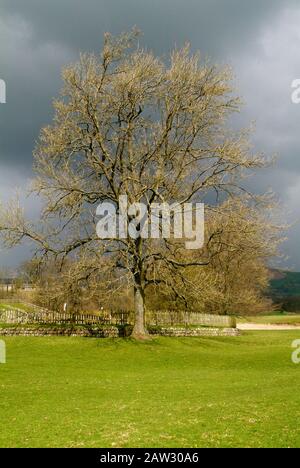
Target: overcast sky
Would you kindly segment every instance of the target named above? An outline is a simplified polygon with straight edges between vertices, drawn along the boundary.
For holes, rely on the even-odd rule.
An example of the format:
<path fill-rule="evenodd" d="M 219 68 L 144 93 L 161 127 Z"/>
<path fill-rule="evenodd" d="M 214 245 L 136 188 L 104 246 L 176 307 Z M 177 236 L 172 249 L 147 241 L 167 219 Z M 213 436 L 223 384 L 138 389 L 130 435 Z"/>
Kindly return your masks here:
<path fill-rule="evenodd" d="M 300 271 L 300 153 L 300 106 L 291 103 L 291 82 L 300 76 L 300 0 L 253 0 L 248 2 L 237 0 L 1 0 L 0 11 L 0 79 L 5 80 L 7 87 L 7 104 L 0 104 L 0 198 L 6 200 L 13 192 L 16 186 L 24 188 L 31 176 L 32 152 L 41 127 L 50 122 L 52 113 L 51 101 L 58 93 L 61 86 L 60 75 L 62 65 L 75 61 L 80 51 L 100 51 L 104 31 L 119 33 L 136 25 L 143 31 L 142 43 L 159 54 L 166 54 L 175 46 L 183 45 L 188 40 L 194 49 L 218 63 L 229 63 L 234 67 L 239 94 L 244 98 L 245 106 L 236 124 L 244 127 L 255 120 L 257 128 L 252 138 L 255 148 L 268 154 L 276 153 L 278 157 L 276 168 L 265 170 L 251 181 L 251 185 L 258 191 L 265 191 L 271 187 L 279 197 L 289 218 L 296 221 L 283 250 L 290 258 L 284 264 Z M 28 255 L 26 248 L 11 252 L 0 251 L 0 265 L 16 265 Z M 36 200 L 26 199 L 27 214 L 37 215 L 38 205 Z"/>

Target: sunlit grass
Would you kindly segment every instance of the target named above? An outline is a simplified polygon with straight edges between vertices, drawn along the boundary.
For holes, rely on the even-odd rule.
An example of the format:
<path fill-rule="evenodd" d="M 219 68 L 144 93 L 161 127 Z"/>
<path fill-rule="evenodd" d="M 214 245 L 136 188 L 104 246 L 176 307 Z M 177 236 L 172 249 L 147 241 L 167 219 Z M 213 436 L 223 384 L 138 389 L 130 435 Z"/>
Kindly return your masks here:
<path fill-rule="evenodd" d="M 12 337 L 6 339 L 8 363 L 0 366 L 0 412 L 1 418 L 0 447 L 235 447 L 240 446 L 263 447 L 300 447 L 300 430 L 297 423 L 300 415 L 300 396 L 298 390 L 300 367 L 291 363 L 291 341 L 299 337 L 298 332 L 258 332 L 232 338 L 158 338 L 149 342 L 138 343 L 130 340 L 123 340 L 46 337 L 42 338 Z"/>
<path fill-rule="evenodd" d="M 243 323 L 247 322 L 249 323 L 266 324 L 296 325 L 300 325 L 300 314 L 279 314 L 277 315 L 267 315 L 257 316 L 239 317 L 237 318 L 237 322 Z"/>
<path fill-rule="evenodd" d="M 1 300 L 0 303 L 0 310 L 20 310 L 24 312 L 33 312 L 33 307 L 30 306 L 30 305 L 22 303 L 23 302 L 5 302 L 5 300 Z"/>

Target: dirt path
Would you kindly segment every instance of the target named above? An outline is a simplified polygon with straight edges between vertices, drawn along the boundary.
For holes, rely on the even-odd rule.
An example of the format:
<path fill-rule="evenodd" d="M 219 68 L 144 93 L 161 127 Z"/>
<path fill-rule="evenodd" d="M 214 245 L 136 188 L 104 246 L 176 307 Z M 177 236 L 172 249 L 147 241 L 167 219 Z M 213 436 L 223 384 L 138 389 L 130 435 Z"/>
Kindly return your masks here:
<path fill-rule="evenodd" d="M 300 326 L 298 325 L 291 325 L 265 324 L 245 323 L 237 323 L 237 328 L 241 330 L 256 330 L 267 331 L 292 330 L 300 330 Z"/>

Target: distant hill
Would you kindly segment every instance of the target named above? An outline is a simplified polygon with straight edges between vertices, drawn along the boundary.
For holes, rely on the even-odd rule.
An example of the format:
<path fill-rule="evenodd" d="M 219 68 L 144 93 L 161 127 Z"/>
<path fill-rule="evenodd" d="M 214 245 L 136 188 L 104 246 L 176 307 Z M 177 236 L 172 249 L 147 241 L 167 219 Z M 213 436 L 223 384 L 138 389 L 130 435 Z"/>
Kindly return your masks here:
<path fill-rule="evenodd" d="M 286 297 L 295 296 L 300 297 L 300 272 L 289 272 L 277 270 L 272 270 L 272 278 L 270 284 L 270 290 L 271 296 L 280 297 Z"/>
<path fill-rule="evenodd" d="M 269 294 L 272 298 L 275 304 L 278 304 L 279 308 L 284 311 L 291 312 L 300 312 L 300 272 L 291 272 L 276 270 L 272 270 L 271 273 L 272 278 L 270 284 Z"/>

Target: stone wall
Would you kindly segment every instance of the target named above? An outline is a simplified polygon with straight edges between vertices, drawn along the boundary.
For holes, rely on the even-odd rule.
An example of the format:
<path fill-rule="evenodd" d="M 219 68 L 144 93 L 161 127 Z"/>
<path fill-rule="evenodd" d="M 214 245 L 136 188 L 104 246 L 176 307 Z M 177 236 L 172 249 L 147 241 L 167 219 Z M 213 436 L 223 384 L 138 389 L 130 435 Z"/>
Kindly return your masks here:
<path fill-rule="evenodd" d="M 116 338 L 120 336 L 129 336 L 132 330 L 132 327 L 125 332 L 118 328 L 113 326 L 105 327 L 81 327 L 42 327 L 31 326 L 21 326 L 0 328 L 0 336 L 30 336 L 35 337 L 44 336 L 64 336 L 106 338 Z M 233 328 L 208 328 L 210 327 L 194 328 L 150 327 L 149 332 L 152 335 L 180 337 L 194 337 L 209 336 L 213 337 L 224 336 L 238 336 L 241 334 L 240 330 Z"/>
<path fill-rule="evenodd" d="M 117 327 L 112 326 L 104 328 L 92 327 L 94 328 L 67 327 L 33 327 L 27 326 L 25 327 L 14 327 L 0 328 L 0 336 L 75 336 L 84 337 L 107 338 L 115 338 L 119 336 L 119 331 Z"/>
<path fill-rule="evenodd" d="M 150 332 L 152 334 L 158 334 L 162 336 L 187 337 L 191 337 L 212 336 L 238 336 L 242 333 L 236 328 L 208 328 L 202 327 L 204 328 L 176 328 L 169 327 L 165 328 L 160 328 L 159 330 L 151 329 Z"/>

